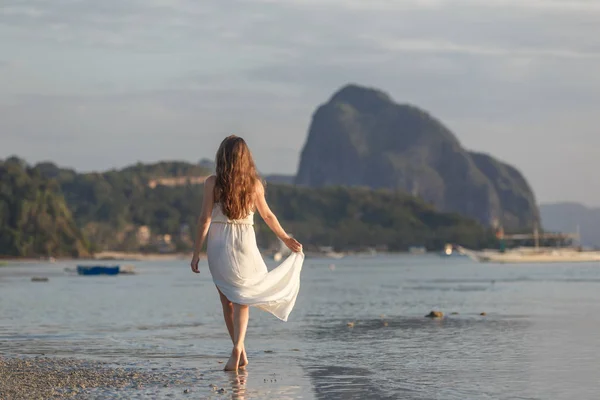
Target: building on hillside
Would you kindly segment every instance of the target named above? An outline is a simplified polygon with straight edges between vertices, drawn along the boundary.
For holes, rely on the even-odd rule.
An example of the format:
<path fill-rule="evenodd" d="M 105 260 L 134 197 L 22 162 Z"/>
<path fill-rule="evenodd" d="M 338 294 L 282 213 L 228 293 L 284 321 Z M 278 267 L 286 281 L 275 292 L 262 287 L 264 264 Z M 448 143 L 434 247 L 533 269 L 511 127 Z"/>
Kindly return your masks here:
<path fill-rule="evenodd" d="M 151 231 L 149 227 L 144 225 L 145 226 L 142 226 L 138 227 L 136 234 L 136 238 L 139 245 L 144 246 L 149 244 L 150 243 L 151 235 Z"/>
<path fill-rule="evenodd" d="M 207 177 L 208 176 L 181 176 L 179 177 L 169 177 L 157 178 L 153 179 L 148 182 L 148 186 L 153 189 L 159 186 L 163 186 L 174 187 L 179 186 L 194 185 L 203 184 Z"/>

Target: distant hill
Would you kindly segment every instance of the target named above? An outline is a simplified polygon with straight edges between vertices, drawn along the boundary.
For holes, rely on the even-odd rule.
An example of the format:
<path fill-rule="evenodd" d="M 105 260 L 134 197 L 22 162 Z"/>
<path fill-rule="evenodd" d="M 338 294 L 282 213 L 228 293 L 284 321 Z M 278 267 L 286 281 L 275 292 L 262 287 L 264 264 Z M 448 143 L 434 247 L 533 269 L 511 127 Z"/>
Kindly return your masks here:
<path fill-rule="evenodd" d="M 27 257 L 49 256 L 58 257 L 81 257 L 90 255 L 90 245 L 75 222 L 61 192 L 58 182 L 54 179 L 43 176 L 39 170 L 30 167 L 23 161 L 14 157 L 4 161 L 0 160 L 0 256 Z"/>
<path fill-rule="evenodd" d="M 600 247 L 600 208 L 590 208 L 577 203 L 565 202 L 564 203 L 544 204 L 540 205 L 540 209 L 543 226 L 546 230 L 568 233 L 575 233 L 579 227 L 582 243 L 583 246 Z"/>
<path fill-rule="evenodd" d="M 368 190 L 360 188 L 332 187 L 314 189 L 275 183 L 271 180 L 267 187 L 268 201 L 286 228 L 302 241 L 307 249 L 315 249 L 320 246 L 331 246 L 341 250 L 353 250 L 377 247 L 393 250 L 405 250 L 411 246 L 426 246 L 430 249 L 440 249 L 448 242 L 476 248 L 490 245 L 495 240 L 490 232 L 475 221 L 456 214 L 441 213 L 419 199 L 403 193 L 386 190 Z M 133 167 L 100 173 L 87 173 L 81 174 L 46 163 L 34 167 L 41 175 L 56 178 L 60 184 L 77 223 L 99 250 L 144 251 L 156 251 L 156 239 L 168 234 L 174 249 L 189 250 L 191 244 L 188 235 L 193 234 L 202 198 L 202 185 L 184 184 L 173 186 L 148 184 L 160 177 L 168 182 L 176 181 L 177 175 L 189 178 L 193 171 L 202 177 L 210 171 L 198 169 L 196 165 L 179 162 L 166 162 L 149 165 L 139 164 Z M 256 217 L 258 242 L 265 248 L 278 243 L 261 219 Z M 144 243 L 140 243 L 140 231 L 151 234 Z"/>
<path fill-rule="evenodd" d="M 469 152 L 463 148 L 454 134 L 439 121 L 424 111 L 414 106 L 397 104 L 386 94 L 380 91 L 354 85 L 349 85 L 336 92 L 327 103 L 319 107 L 314 114 L 305 145 L 302 151 L 299 169 L 295 180 L 297 184 L 315 187 L 334 185 L 363 186 L 374 188 L 400 189 L 419 196 L 440 210 L 456 212 L 475 219 L 486 225 L 490 225 L 498 219 L 508 231 L 529 230 L 539 222 L 539 213 L 533 192 L 522 174 L 513 167 L 484 154 Z"/>
<path fill-rule="evenodd" d="M 268 183 L 280 184 L 284 184 L 289 185 L 294 184 L 295 178 L 296 177 L 292 175 L 270 174 L 272 175 L 268 175 L 264 176 L 265 181 Z"/>

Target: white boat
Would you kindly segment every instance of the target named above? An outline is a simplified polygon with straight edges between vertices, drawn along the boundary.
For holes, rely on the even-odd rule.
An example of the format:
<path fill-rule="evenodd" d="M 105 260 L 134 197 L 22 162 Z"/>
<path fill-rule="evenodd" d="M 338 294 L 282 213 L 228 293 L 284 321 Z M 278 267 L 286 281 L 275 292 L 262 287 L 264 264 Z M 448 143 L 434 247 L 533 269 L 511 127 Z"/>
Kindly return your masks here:
<path fill-rule="evenodd" d="M 323 253 L 326 257 L 336 259 L 341 259 L 345 257 L 345 253 L 330 251 L 330 252 Z"/>
<path fill-rule="evenodd" d="M 498 230 L 497 237 L 503 246 L 505 240 L 519 241 L 526 240 L 534 240 L 534 247 L 520 247 L 504 250 L 492 250 L 474 251 L 458 246 L 457 248 L 458 252 L 468 256 L 472 259 L 479 262 L 502 263 L 569 263 L 592 262 L 600 262 L 600 251 L 585 250 L 580 247 L 544 247 L 540 246 L 540 240 L 553 240 L 558 243 L 563 243 L 568 240 L 579 239 L 579 234 L 551 233 L 540 233 L 535 226 L 532 234 L 519 234 L 505 235 L 502 229 Z"/>
<path fill-rule="evenodd" d="M 600 251 L 586 251 L 574 248 L 520 248 L 508 250 L 503 252 L 495 250 L 472 251 L 458 246 L 458 251 L 468 256 L 472 259 L 479 262 L 500 263 L 565 263 L 588 262 L 600 262 Z"/>
<path fill-rule="evenodd" d="M 345 253 L 340 252 L 336 252 L 332 246 L 321 246 L 320 249 L 322 256 L 329 258 L 338 259 L 344 258 L 345 257 Z"/>

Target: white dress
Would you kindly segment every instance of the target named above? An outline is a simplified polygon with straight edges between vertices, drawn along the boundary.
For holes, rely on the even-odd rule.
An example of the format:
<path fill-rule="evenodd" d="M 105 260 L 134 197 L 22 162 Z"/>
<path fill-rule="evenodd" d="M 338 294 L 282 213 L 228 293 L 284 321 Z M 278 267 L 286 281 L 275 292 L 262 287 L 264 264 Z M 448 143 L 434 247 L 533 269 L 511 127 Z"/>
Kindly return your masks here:
<path fill-rule="evenodd" d="M 250 213 L 246 218 L 237 220 L 229 220 L 223 213 L 219 204 L 215 204 L 212 213 L 212 218 L 207 241 L 207 253 L 209 268 L 215 284 L 222 293 L 233 303 L 254 306 L 271 313 L 281 320 L 286 321 L 294 306 L 299 291 L 300 281 L 300 274 L 304 259 L 304 253 L 293 253 L 273 270 L 269 271 L 257 247 L 253 221 L 254 213 Z"/>

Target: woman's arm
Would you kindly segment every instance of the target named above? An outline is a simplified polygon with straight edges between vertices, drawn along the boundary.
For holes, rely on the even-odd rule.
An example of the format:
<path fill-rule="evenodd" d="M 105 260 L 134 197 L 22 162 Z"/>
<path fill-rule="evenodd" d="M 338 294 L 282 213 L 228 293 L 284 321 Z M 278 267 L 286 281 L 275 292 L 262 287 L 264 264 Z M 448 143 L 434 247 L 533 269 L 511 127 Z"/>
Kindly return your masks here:
<path fill-rule="evenodd" d="M 298 252 L 302 251 L 302 245 L 295 239 L 290 237 L 281 226 L 277 218 L 268 205 L 266 201 L 264 187 L 261 182 L 257 182 L 255 195 L 256 197 L 255 203 L 259 213 L 265 222 L 278 238 L 283 241 L 285 245 L 293 251 Z"/>
<path fill-rule="evenodd" d="M 197 226 L 197 231 L 193 254 L 193 258 L 191 262 L 191 268 L 193 272 L 198 273 L 199 254 L 206 239 L 211 222 L 212 211 L 214 203 L 214 187 L 216 178 L 215 175 L 208 177 L 204 183 L 203 199 L 201 211 Z"/>

